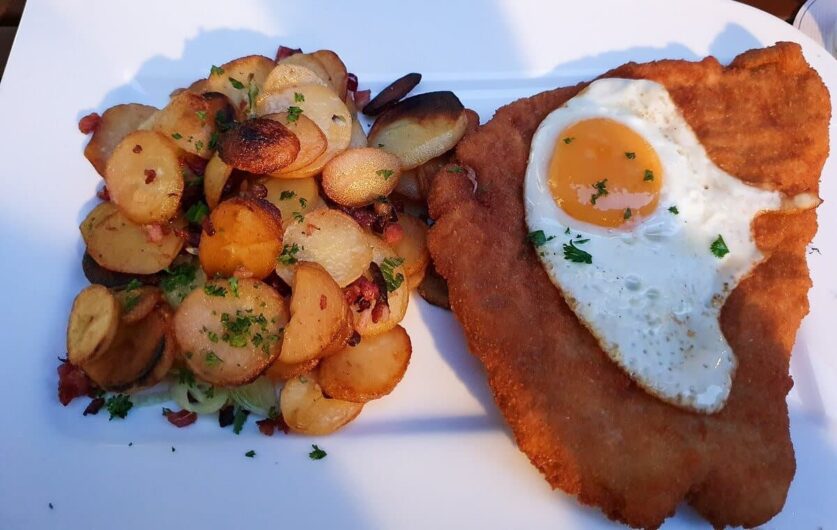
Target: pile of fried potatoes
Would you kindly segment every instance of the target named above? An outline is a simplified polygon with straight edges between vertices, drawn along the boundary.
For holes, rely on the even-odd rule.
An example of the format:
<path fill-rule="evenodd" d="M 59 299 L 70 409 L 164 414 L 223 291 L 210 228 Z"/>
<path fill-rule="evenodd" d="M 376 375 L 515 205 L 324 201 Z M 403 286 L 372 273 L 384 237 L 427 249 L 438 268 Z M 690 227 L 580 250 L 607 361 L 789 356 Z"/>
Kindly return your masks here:
<path fill-rule="evenodd" d="M 103 390 L 129 393 L 156 385 L 174 370 L 188 369 L 201 383 L 228 388 L 248 384 L 263 375 L 282 385 L 277 407 L 290 430 L 311 435 L 330 434 L 357 417 L 366 402 L 389 394 L 405 374 L 413 349 L 402 322 L 412 290 L 421 284 L 429 266 L 425 197 L 433 174 L 451 161 L 451 150 L 479 121 L 451 92 L 426 93 L 403 99 L 421 77 L 411 73 L 384 90 L 369 106 L 378 116 L 367 136 L 357 114 L 368 100 L 336 52 L 288 53 L 284 47 L 276 60 L 254 54 L 212 67 L 209 76 L 174 92 L 163 109 L 137 104 L 114 105 L 96 119 L 84 154 L 104 179 L 103 200 L 79 226 L 86 246 L 83 267 L 90 284 L 74 300 L 67 332 L 68 359 Z"/>

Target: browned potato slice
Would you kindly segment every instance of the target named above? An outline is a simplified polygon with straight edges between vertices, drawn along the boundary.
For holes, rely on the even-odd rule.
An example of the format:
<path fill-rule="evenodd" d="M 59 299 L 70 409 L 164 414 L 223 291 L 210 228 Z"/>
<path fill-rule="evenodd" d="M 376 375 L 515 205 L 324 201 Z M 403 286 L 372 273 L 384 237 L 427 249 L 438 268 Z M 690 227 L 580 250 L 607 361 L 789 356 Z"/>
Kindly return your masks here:
<path fill-rule="evenodd" d="M 428 266 L 426 264 L 423 268 L 407 277 L 408 289 L 412 291 L 418 288 L 424 280 L 427 270 Z"/>
<path fill-rule="evenodd" d="M 280 359 L 287 364 L 296 364 L 311 360 L 342 347 L 348 339 L 347 329 L 351 329 L 351 313 L 340 288 L 324 268 L 314 263 L 302 262 L 297 266 L 293 285 L 290 306 L 291 318 L 285 330 Z M 335 340 L 344 337 L 343 344 L 335 344 Z"/>
<path fill-rule="evenodd" d="M 294 133 L 277 121 L 265 118 L 254 118 L 245 121 L 232 128 L 222 135 L 218 143 L 218 152 L 223 161 L 235 168 L 257 174 L 269 174 L 287 166 L 293 162 L 300 151 L 300 142 Z"/>
<path fill-rule="evenodd" d="M 206 202 L 210 209 L 216 208 L 220 201 L 225 186 L 233 170 L 232 166 L 227 165 L 216 151 L 205 167 L 203 185 Z"/>
<path fill-rule="evenodd" d="M 394 105 L 416 87 L 421 80 L 421 74 L 417 73 L 409 73 L 396 80 L 379 92 L 373 99 L 368 102 L 362 110 L 365 115 L 370 116 L 376 116 Z"/>
<path fill-rule="evenodd" d="M 320 359 L 312 359 L 299 363 L 289 364 L 278 359 L 266 370 L 265 375 L 275 382 L 282 382 L 310 372 L 314 370 L 320 361 Z"/>
<path fill-rule="evenodd" d="M 281 60 L 278 64 L 291 64 L 304 67 L 313 72 L 326 84 L 331 87 L 329 74 L 322 62 L 318 60 L 310 53 L 296 53 Z"/>
<path fill-rule="evenodd" d="M 406 331 L 399 325 L 390 330 L 373 337 L 366 337 L 356 346 L 346 348 L 322 360 L 318 372 L 318 381 L 325 394 L 333 398 L 362 403 L 385 396 L 391 392 L 402 378 L 408 366 L 411 355 L 411 341 Z"/>
<path fill-rule="evenodd" d="M 315 208 L 319 200 L 319 188 L 314 178 L 294 179 L 279 179 L 267 178 L 259 181 L 267 190 L 266 199 L 279 209 L 285 225 L 296 222 L 303 216 Z"/>
<path fill-rule="evenodd" d="M 350 207 L 359 207 L 367 205 L 379 198 L 388 196 L 396 186 L 401 173 L 401 165 L 398 157 L 381 149 L 371 148 L 348 149 L 339 154 L 326 164 L 322 173 L 322 184 L 325 194 L 339 204 Z"/>
<path fill-rule="evenodd" d="M 420 220 L 410 215 L 403 214 L 399 216 L 399 224 L 403 227 L 404 234 L 400 241 L 394 244 L 393 248 L 397 254 L 405 260 L 403 264 L 406 275 L 410 276 L 415 274 L 424 268 L 430 260 L 430 255 L 427 246 L 427 225 Z"/>
<path fill-rule="evenodd" d="M 259 100 L 258 113 L 260 115 L 291 111 L 289 117 L 301 114 L 311 119 L 327 137 L 327 149 L 307 166 L 293 171 L 282 171 L 278 176 L 285 178 L 301 178 L 318 174 L 326 163 L 339 153 L 346 149 L 350 143 L 352 131 L 352 117 L 345 104 L 334 92 L 331 88 L 318 85 L 304 85 L 266 94 L 264 98 Z"/>
<path fill-rule="evenodd" d="M 464 134 L 468 123 L 468 117 L 459 99 L 451 92 L 431 92 L 410 97 L 393 106 L 377 119 L 369 134 L 369 144 L 381 148 L 398 156 L 401 160 L 405 170 L 414 168 L 452 149 Z"/>
<path fill-rule="evenodd" d="M 265 80 L 261 90 L 262 97 L 266 93 L 279 91 L 289 87 L 311 84 L 316 84 L 324 86 L 328 85 L 327 81 L 322 79 L 318 74 L 309 68 L 300 64 L 294 64 L 286 61 L 282 61 L 273 68 Z"/>
<path fill-rule="evenodd" d="M 358 120 L 354 120 L 352 124 L 352 131 L 350 141 L 349 148 L 360 148 L 367 147 L 368 143 L 366 135 L 361 124 Z"/>
<path fill-rule="evenodd" d="M 284 385 L 280 395 L 280 409 L 284 420 L 291 430 L 305 435 L 324 435 L 333 433 L 353 420 L 362 410 L 364 404 L 335 399 L 331 399 L 324 396 L 321 387 L 317 384 L 314 373 L 299 376 L 289 380 Z"/>
<path fill-rule="evenodd" d="M 119 392 L 129 389 L 138 381 L 147 376 L 156 366 L 166 349 L 166 338 L 171 319 L 170 311 L 165 305 L 152 312 L 142 320 L 131 324 L 121 323 L 115 338 L 105 353 L 82 367 L 91 380 L 104 390 Z"/>
<path fill-rule="evenodd" d="M 251 99 L 258 95 L 258 91 L 263 85 L 267 77 L 276 65 L 272 59 L 258 55 L 252 55 L 239 58 L 224 64 L 220 67 L 214 68 L 207 79 L 190 88 L 191 91 L 202 92 L 220 92 L 228 97 L 240 118 L 248 115 L 248 111 L 255 103 L 251 104 Z M 251 98 L 253 91 L 250 86 L 255 87 L 255 96 Z"/>
<path fill-rule="evenodd" d="M 217 275 L 228 276 L 246 271 L 256 278 L 261 279 L 269 275 L 274 269 L 277 257 L 282 247 L 282 230 L 281 215 L 278 209 L 266 200 L 252 198 L 234 198 L 223 202 L 210 213 L 211 234 L 204 230 L 199 245 L 199 257 L 201 265 L 209 278 Z"/>
<path fill-rule="evenodd" d="M 145 275 L 133 274 L 127 274 L 110 270 L 105 268 L 100 265 L 92 258 L 88 252 L 85 252 L 82 258 L 82 269 L 85 276 L 91 284 L 100 284 L 110 288 L 123 287 L 129 284 L 133 280 L 138 280 L 145 284 L 150 284 L 157 283 L 159 279 L 156 274 Z"/>
<path fill-rule="evenodd" d="M 227 280 L 215 280 L 208 282 L 204 288 L 195 290 L 186 297 L 175 313 L 174 322 L 174 331 L 186 363 L 199 379 L 218 386 L 233 386 L 247 383 L 257 378 L 279 355 L 282 331 L 289 317 L 284 300 L 275 290 L 261 281 L 250 279 L 242 279 L 233 284 Z"/>
<path fill-rule="evenodd" d="M 307 166 L 313 162 L 324 153 L 328 145 L 327 138 L 320 128 L 309 118 L 302 114 L 298 115 L 295 120 L 290 120 L 287 111 L 265 115 L 264 118 L 272 119 L 282 124 L 297 136 L 300 144 L 300 150 L 293 162 L 275 173 L 274 177 L 283 178 L 283 174 L 291 173 Z"/>
<path fill-rule="evenodd" d="M 216 114 L 220 113 L 232 117 L 233 110 L 229 101 L 222 93 L 209 93 L 201 95 L 186 91 L 173 97 L 167 106 L 154 116 L 151 126 L 151 130 L 157 131 L 172 139 L 178 147 L 189 153 L 208 159 L 213 154 L 214 144 L 213 138 L 217 138 Z"/>
<path fill-rule="evenodd" d="M 373 253 L 372 259 L 380 268 L 385 280 L 388 280 L 388 296 L 389 314 L 375 323 L 372 318 L 372 310 L 368 309 L 359 313 L 354 306 L 352 307 L 354 328 L 365 339 L 391 330 L 403 319 L 407 309 L 410 294 L 406 271 L 403 265 L 404 259 L 398 256 L 389 245 L 377 236 L 370 234 L 366 234 L 369 245 L 372 249 Z"/>
<path fill-rule="evenodd" d="M 153 311 L 162 300 L 163 296 L 162 292 L 159 288 L 151 286 L 143 286 L 136 288 L 119 290 L 114 295 L 122 309 L 122 314 L 121 319 L 123 323 L 134 323 L 144 319 Z"/>
<path fill-rule="evenodd" d="M 141 224 L 163 223 L 174 217 L 177 212 L 184 187 L 184 181 L 181 170 L 177 147 L 161 133 L 149 131 L 136 131 L 127 135 L 117 146 L 107 164 L 105 178 L 112 202 L 117 205 L 124 215 L 134 222 Z"/>
<path fill-rule="evenodd" d="M 151 370 L 145 375 L 139 378 L 131 387 L 130 392 L 152 387 L 163 381 L 171 370 L 178 355 L 179 350 L 172 330 L 170 328 L 165 337 L 165 344 L 161 356 Z"/>
<path fill-rule="evenodd" d="M 84 151 L 84 155 L 91 163 L 99 174 L 104 177 L 107 162 L 115 148 L 126 135 L 134 131 L 158 110 L 154 107 L 138 104 L 121 104 L 109 108 L 102 114 L 100 123 L 94 132 Z"/>
<path fill-rule="evenodd" d="M 372 258 L 372 251 L 368 244 L 368 236 L 354 219 L 339 211 L 326 208 L 310 211 L 299 223 L 292 219 L 286 223 L 283 252 L 279 259 L 279 265 L 292 265 L 297 261 L 305 261 L 317 263 L 323 267 L 340 287 L 344 287 L 362 275 L 367 268 Z"/>
<path fill-rule="evenodd" d="M 320 50 L 312 53 L 311 55 L 322 64 L 329 78 L 329 82 L 331 86 L 340 98 L 345 101 L 347 93 L 348 75 L 346 67 L 344 63 L 336 53 L 330 50 Z"/>
<path fill-rule="evenodd" d="M 88 254 L 103 268 L 112 271 L 135 274 L 150 274 L 158 272 L 169 266 L 183 247 L 184 241 L 172 231 L 165 233 L 159 242 L 151 242 L 143 228 L 127 219 L 112 202 L 104 202 L 91 211 L 79 227 L 87 248 Z M 181 217 L 172 224 L 172 228 L 183 228 L 186 222 Z"/>
<path fill-rule="evenodd" d="M 70 314 L 67 332 L 67 352 L 69 362 L 82 368 L 89 362 L 102 355 L 108 348 L 115 338 L 119 324 L 120 316 L 120 306 L 118 301 L 108 289 L 101 285 L 91 285 L 80 292 L 75 298 Z"/>
<path fill-rule="evenodd" d="M 415 201 L 420 201 L 425 198 L 419 185 L 417 174 L 417 168 L 409 171 L 403 172 L 397 183 L 396 187 L 393 191 L 408 199 Z"/>
<path fill-rule="evenodd" d="M 436 271 L 431 262 L 427 267 L 424 278 L 418 288 L 418 292 L 428 303 L 444 309 L 450 309 L 450 303 L 447 283 Z"/>

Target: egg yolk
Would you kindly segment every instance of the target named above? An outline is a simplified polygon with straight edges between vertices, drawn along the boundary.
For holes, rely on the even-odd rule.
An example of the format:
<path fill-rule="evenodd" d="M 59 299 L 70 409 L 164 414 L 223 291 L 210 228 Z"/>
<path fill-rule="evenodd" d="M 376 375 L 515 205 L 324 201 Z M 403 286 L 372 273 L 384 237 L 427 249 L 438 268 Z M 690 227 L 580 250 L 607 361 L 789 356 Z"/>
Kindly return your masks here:
<path fill-rule="evenodd" d="M 641 136 L 629 127 L 614 120 L 603 118 L 594 118 L 580 121 L 568 127 L 559 135 L 549 167 L 549 187 L 555 201 L 567 214 L 578 220 L 608 228 L 630 225 L 653 212 L 657 206 L 663 177 L 660 161 L 652 146 Z"/>

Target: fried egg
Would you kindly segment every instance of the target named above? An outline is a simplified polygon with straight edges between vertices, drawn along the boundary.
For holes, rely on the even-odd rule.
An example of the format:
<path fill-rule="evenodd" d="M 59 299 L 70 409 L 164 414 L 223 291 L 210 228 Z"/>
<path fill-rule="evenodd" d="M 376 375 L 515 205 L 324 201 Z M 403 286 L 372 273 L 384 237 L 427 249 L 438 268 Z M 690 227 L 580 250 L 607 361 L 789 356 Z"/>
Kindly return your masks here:
<path fill-rule="evenodd" d="M 533 138 L 524 185 L 524 198 L 529 236 L 548 275 L 583 324 L 592 332 L 605 352 L 640 386 L 668 403 L 708 414 L 722 409 L 729 395 L 738 362 L 720 327 L 720 311 L 729 293 L 764 257 L 756 245 L 751 230 L 752 220 L 762 212 L 802 206 L 814 199 L 787 200 L 781 193 L 748 185 L 715 165 L 663 86 L 648 80 L 600 79 L 544 118 Z"/>

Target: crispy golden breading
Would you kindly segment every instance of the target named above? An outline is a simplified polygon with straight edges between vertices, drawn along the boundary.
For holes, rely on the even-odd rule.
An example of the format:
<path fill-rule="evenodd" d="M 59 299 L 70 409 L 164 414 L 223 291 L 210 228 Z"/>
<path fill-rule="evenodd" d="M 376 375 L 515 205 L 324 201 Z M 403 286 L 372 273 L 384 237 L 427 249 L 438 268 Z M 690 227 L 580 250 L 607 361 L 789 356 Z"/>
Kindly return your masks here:
<path fill-rule="evenodd" d="M 480 185 L 474 197 L 471 183 L 458 174 L 442 170 L 435 179 L 428 204 L 437 222 L 429 234 L 429 246 L 439 272 L 449 281 L 451 304 L 466 333 L 471 350 L 484 364 L 494 396 L 523 450 L 551 484 L 602 510 L 608 517 L 639 527 L 657 527 L 684 499 L 715 525 L 756 525 L 767 521 L 782 508 L 795 468 L 785 397 L 793 384 L 788 372 L 790 353 L 800 321 L 808 311 L 807 292 L 811 285 L 804 252 L 816 229 L 816 213 L 763 214 L 752 225 L 758 245 L 769 257 L 733 291 L 722 311 L 722 329 L 740 361 L 729 400 L 721 412 L 707 417 L 666 404 L 641 390 L 604 354 L 555 289 L 526 239 L 522 187 L 531 138 L 543 117 L 582 89 L 583 85 L 546 92 L 501 108 L 490 122 L 463 140 L 456 150 L 459 161 L 474 168 Z M 773 47 L 745 52 L 726 68 L 710 57 L 700 62 L 673 61 L 623 65 L 606 76 L 651 79 L 664 84 L 711 157 L 721 168 L 745 180 L 792 194 L 804 191 L 817 193 L 819 176 L 828 151 L 829 94 L 817 73 L 807 65 L 797 44 L 781 43 Z"/>

